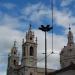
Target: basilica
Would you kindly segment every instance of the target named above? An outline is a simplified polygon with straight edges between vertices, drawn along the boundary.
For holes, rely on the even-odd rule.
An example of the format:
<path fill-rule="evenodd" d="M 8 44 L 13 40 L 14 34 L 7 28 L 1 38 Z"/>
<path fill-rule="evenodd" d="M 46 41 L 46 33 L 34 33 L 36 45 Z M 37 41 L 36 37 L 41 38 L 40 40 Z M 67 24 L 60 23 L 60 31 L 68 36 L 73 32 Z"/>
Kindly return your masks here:
<path fill-rule="evenodd" d="M 38 68 L 37 65 L 37 38 L 35 38 L 35 35 L 33 31 L 32 30 L 31 24 L 30 26 L 27 32 L 26 31 L 26 36 L 24 40 L 23 38 L 22 45 L 22 53 L 21 64 L 19 64 L 19 58 L 20 60 L 18 53 L 17 47 L 16 46 L 16 42 L 14 42 L 14 44 L 12 48 L 11 47 L 11 51 L 8 56 L 8 62 L 7 71 L 7 75 L 45 75 L 45 69 L 43 68 Z M 56 71 L 52 69 L 47 69 L 48 75 L 75 75 L 75 45 L 73 35 L 71 31 L 71 30 L 70 26 L 69 29 L 67 37 L 68 41 L 66 46 L 63 46 L 65 47 L 61 50 L 60 55 L 60 62 L 61 68 L 60 70 L 56 70 Z M 62 39 L 61 42 L 59 43 L 62 43 Z"/>
<path fill-rule="evenodd" d="M 45 71 L 44 68 L 38 68 L 37 65 L 37 38 L 35 38 L 34 32 L 32 30 L 31 24 L 27 32 L 26 33 L 26 37 L 25 38 L 27 39 L 23 39 L 22 44 L 22 53 L 21 64 L 19 64 L 19 58 L 20 60 L 18 53 L 18 51 L 16 47 L 16 42 L 14 42 L 14 44 L 12 48 L 11 47 L 11 51 L 8 56 L 8 64 L 7 71 L 7 75 L 44 75 Z M 47 69 L 48 72 L 52 72 L 54 70 L 50 69 Z"/>

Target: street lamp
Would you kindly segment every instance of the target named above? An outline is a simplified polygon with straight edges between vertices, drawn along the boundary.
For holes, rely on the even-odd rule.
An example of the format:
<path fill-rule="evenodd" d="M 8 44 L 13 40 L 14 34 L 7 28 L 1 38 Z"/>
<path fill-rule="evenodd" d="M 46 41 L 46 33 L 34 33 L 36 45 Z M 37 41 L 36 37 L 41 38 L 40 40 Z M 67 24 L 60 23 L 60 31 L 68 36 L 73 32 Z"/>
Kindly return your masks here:
<path fill-rule="evenodd" d="M 39 26 L 39 30 L 41 30 L 45 32 L 45 75 L 47 75 L 47 45 L 46 36 L 46 32 L 50 31 L 50 30 L 54 28 L 49 25 L 45 26 L 43 25 L 42 24 L 40 28 Z"/>

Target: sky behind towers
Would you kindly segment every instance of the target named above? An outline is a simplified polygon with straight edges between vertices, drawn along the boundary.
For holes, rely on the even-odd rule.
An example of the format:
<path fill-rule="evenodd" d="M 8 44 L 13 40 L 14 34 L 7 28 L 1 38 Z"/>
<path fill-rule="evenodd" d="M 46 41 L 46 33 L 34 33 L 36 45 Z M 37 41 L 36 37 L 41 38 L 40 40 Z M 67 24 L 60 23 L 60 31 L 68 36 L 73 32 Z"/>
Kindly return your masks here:
<path fill-rule="evenodd" d="M 45 56 L 42 54 L 44 51 L 44 33 L 42 31 L 38 30 L 38 26 L 39 28 L 41 24 L 47 25 L 48 24 L 52 25 L 51 20 L 52 20 L 51 9 L 51 0 L 0 0 L 0 36 L 1 34 L 0 39 L 0 75 L 4 75 L 6 74 L 7 62 L 8 53 L 9 53 L 13 45 L 13 41 L 16 40 L 17 42 L 17 46 L 20 53 L 22 51 L 21 46 L 22 42 L 21 44 L 23 38 L 25 38 L 25 33 L 28 29 L 29 28 L 29 24 L 32 24 L 32 27 L 35 34 L 36 37 L 37 35 L 38 41 L 38 60 L 39 60 Z M 53 20 L 54 28 L 54 50 L 55 54 L 51 54 L 48 58 L 48 68 L 56 69 L 60 68 L 59 61 L 59 53 L 64 46 L 65 44 L 66 46 L 67 40 L 67 34 L 69 25 L 70 23 L 71 28 L 73 33 L 75 33 L 75 13 L 74 15 L 75 11 L 75 0 L 54 0 L 54 11 L 53 16 L 54 16 Z M 52 40 L 51 35 L 52 35 L 50 31 L 47 35 L 47 36 L 48 53 L 51 53 L 51 49 L 52 47 L 51 48 L 52 42 L 51 44 Z M 40 62 L 38 62 L 38 66 L 40 66 L 40 63 L 42 63 L 41 67 L 44 67 L 44 60 Z"/>

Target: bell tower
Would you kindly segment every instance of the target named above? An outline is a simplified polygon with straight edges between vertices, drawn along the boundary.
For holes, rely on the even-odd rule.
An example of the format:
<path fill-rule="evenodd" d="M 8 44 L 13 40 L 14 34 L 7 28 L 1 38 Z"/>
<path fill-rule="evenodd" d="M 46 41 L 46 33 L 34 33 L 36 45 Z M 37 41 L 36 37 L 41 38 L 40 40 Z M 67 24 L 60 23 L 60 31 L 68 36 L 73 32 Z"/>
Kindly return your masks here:
<path fill-rule="evenodd" d="M 35 73 L 37 65 L 37 37 L 35 40 L 34 31 L 33 33 L 32 28 L 30 24 L 28 32 L 26 34 L 26 40 L 25 42 L 23 38 L 22 49 L 22 66 L 25 66 L 25 74 L 28 75 L 36 75 L 36 71 Z"/>
<path fill-rule="evenodd" d="M 75 44 L 73 38 L 73 34 L 70 27 L 69 26 L 69 30 L 67 38 L 68 39 L 67 46 L 63 46 L 65 47 L 61 50 L 60 57 L 60 63 L 62 68 L 70 65 L 71 63 L 71 62 L 75 64 Z"/>
<path fill-rule="evenodd" d="M 7 71 L 7 75 L 11 75 L 10 74 L 13 75 L 14 75 L 14 74 L 13 70 L 19 65 L 19 56 L 17 51 L 16 42 L 15 40 L 14 43 L 14 44 L 9 55 L 8 56 L 8 66 Z M 11 74 L 11 73 L 12 73 L 13 74 Z"/>

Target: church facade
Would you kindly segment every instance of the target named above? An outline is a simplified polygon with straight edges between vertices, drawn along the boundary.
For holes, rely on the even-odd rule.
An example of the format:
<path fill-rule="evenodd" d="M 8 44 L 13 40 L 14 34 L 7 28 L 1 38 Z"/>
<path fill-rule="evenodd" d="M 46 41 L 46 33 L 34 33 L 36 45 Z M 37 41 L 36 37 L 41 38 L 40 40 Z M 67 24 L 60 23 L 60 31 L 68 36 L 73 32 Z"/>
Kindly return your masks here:
<path fill-rule="evenodd" d="M 45 73 L 44 74 L 45 70 L 44 68 L 38 68 L 37 65 L 37 37 L 35 40 L 35 36 L 33 30 L 32 32 L 31 24 L 28 31 L 26 34 L 26 42 L 25 39 L 23 39 L 22 44 L 22 53 L 21 64 L 19 64 L 19 58 L 18 51 L 16 46 L 16 42 L 15 40 L 14 45 L 11 50 L 11 51 L 8 56 L 8 64 L 7 71 L 7 75 L 44 75 Z M 46 71 L 51 72 L 54 70 L 49 69 Z"/>
<path fill-rule="evenodd" d="M 7 71 L 7 75 L 45 75 L 45 69 L 43 68 L 38 68 L 37 65 L 37 37 L 36 39 L 33 31 L 32 32 L 31 24 L 29 28 L 29 29 L 26 34 L 26 39 L 27 40 L 23 39 L 22 44 L 22 53 L 21 64 L 19 64 L 19 58 L 18 51 L 16 45 L 16 41 L 15 41 L 10 53 L 9 52 L 8 59 L 8 64 Z M 75 46 L 73 34 L 71 30 L 71 29 L 70 27 L 68 33 L 67 37 L 68 41 L 66 46 L 63 46 L 65 47 L 61 50 L 60 55 L 60 62 L 61 68 L 60 70 L 56 70 L 56 71 L 51 69 L 47 69 L 48 75 L 75 75 Z"/>

